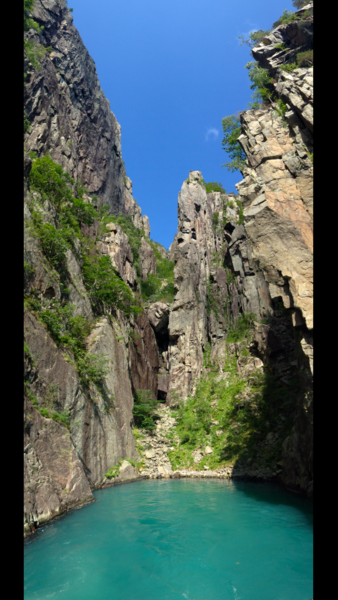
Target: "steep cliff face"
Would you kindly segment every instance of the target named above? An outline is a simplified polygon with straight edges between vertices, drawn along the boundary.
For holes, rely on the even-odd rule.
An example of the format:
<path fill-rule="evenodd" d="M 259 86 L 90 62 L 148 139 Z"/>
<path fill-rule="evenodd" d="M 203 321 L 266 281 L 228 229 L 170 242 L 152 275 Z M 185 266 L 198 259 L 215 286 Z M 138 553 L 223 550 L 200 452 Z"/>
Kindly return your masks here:
<path fill-rule="evenodd" d="M 61 240 L 65 231 L 59 206 L 49 196 L 31 189 L 30 176 L 33 158 L 48 155 L 66 170 L 77 184 L 86 186 L 87 192 L 74 195 L 94 207 L 105 203 L 113 215 L 129 215 L 135 227 L 144 231 L 145 239 L 149 238 L 149 222 L 133 198 L 131 181 L 126 176 L 121 154 L 120 128 L 99 85 L 95 66 L 73 24 L 72 16 L 63 0 L 36 0 L 32 17 L 45 28 L 38 36 L 32 28 L 25 37 L 52 49 L 41 60 L 41 68 L 35 69 L 25 58 L 25 113 L 31 125 L 25 135 L 25 299 L 25 499 L 24 520 L 26 532 L 50 518 L 77 504 L 92 500 L 91 490 L 106 481 L 105 473 L 122 459 L 139 460 L 132 429 L 133 396 L 140 389 L 148 389 L 157 398 L 158 355 L 155 336 L 145 313 L 128 319 L 121 311 L 97 310 L 89 296 L 83 273 L 83 240 L 87 239 L 97 256 L 108 257 L 119 276 L 134 293 L 139 289 L 135 264 L 135 252 L 126 233 L 114 218 L 111 223 L 105 219 L 104 235 L 100 234 L 102 225 L 96 221 L 90 225 L 80 224 L 82 234 L 71 234 L 72 243 L 61 241 L 54 251 L 66 249 L 62 269 L 43 243 L 41 235 L 46 234 L 50 245 L 57 239 Z M 87 377 L 86 382 L 70 348 L 59 342 L 52 325 L 42 320 L 41 314 L 49 315 L 63 335 L 74 317 L 87 327 L 86 352 L 94 368 L 105 358 L 105 373 L 99 382 Z M 143 276 L 154 271 L 154 252 L 148 244 L 139 251 Z M 138 471 L 129 464 L 129 470 L 121 470 L 120 478 L 137 477 Z M 70 309 L 73 315 L 65 319 L 62 312 Z"/>
<path fill-rule="evenodd" d="M 253 57 L 275 78 L 274 87 L 287 109 L 283 118 L 277 118 L 273 107 L 258 111 L 247 111 L 241 115 L 242 133 L 239 140 L 248 158 L 249 167 L 244 170 L 244 180 L 236 186 L 243 202 L 245 229 L 252 244 L 253 256 L 264 274 L 272 298 L 281 298 L 284 306 L 292 315 L 292 320 L 295 331 L 299 371 L 304 381 L 310 386 L 313 369 L 313 173 L 313 136 L 313 67 L 297 68 L 288 72 L 280 68 L 282 64 L 293 59 L 300 53 L 313 47 L 313 28 L 312 3 L 298 13 L 310 12 L 310 16 L 304 21 L 279 26 L 253 50 Z M 283 482 L 291 488 L 312 491 L 312 435 L 313 412 L 312 398 L 308 395 L 300 399 L 293 431 L 283 444 Z M 284 42 L 284 50 L 275 47 Z"/>
<path fill-rule="evenodd" d="M 248 158 L 237 194 L 208 193 L 200 171 L 191 171 L 178 196 L 178 230 L 169 252 L 149 239 L 150 224 L 133 197 L 131 180 L 126 176 L 121 155 L 120 128 L 99 86 L 95 66 L 72 23 L 72 17 L 63 0 L 35 0 L 34 19 L 45 26 L 39 42 L 53 50 L 43 58 L 41 70 L 34 70 L 26 60 L 25 112 L 31 124 L 25 136 L 25 283 L 25 394 L 24 398 L 25 532 L 72 507 L 94 499 L 90 490 L 113 481 L 137 478 L 143 467 L 134 468 L 142 453 L 132 433 L 134 400 L 141 389 L 168 404 L 160 410 L 162 436 L 156 452 L 164 461 L 155 472 L 146 462 L 146 475 L 167 476 L 178 460 L 207 469 L 232 459 L 229 471 L 244 476 L 280 478 L 290 490 L 312 493 L 312 401 L 309 389 L 312 377 L 312 151 L 312 68 L 302 68 L 287 72 L 279 68 L 285 58 L 312 46 L 312 21 L 280 26 L 253 50 L 254 57 L 274 78 L 273 86 L 286 105 L 285 115 L 276 114 L 275 105 L 241 113 L 242 132 L 239 140 Z M 185 446 L 189 437 L 175 437 L 170 452 L 166 445 L 175 422 L 173 409 L 186 405 L 196 395 L 187 417 L 197 430 L 204 421 L 204 450 L 198 437 Z M 43 180 L 45 168 L 53 178 L 59 164 L 71 177 L 59 173 L 51 186 Z M 32 179 L 32 169 L 39 162 L 41 180 Z M 108 215 L 95 210 L 103 203 L 109 207 Z M 54 163 L 41 163 L 48 151 Z M 154 459 L 152 448 L 143 459 Z M 32 29 L 27 39 L 38 39 Z M 184 411 L 175 415 L 184 422 Z M 275 47 L 283 40 L 284 50 Z"/>
<path fill-rule="evenodd" d="M 206 193 L 202 181 L 202 173 L 193 170 L 182 186 L 178 201 L 178 233 L 172 250 L 175 263 L 175 300 L 170 310 L 168 330 L 169 336 L 168 357 L 170 377 L 169 398 L 179 393 L 180 398 L 184 398 L 195 389 L 203 363 L 203 353 L 207 342 L 211 342 L 211 355 L 214 360 L 224 358 L 226 332 L 241 313 L 253 313 L 259 320 L 271 313 L 272 309 L 267 285 L 263 277 L 256 269 L 251 257 L 251 248 L 247 243 L 247 238 L 243 225 L 238 224 L 238 208 L 233 196 L 222 195 L 218 192 Z"/>
<path fill-rule="evenodd" d="M 41 61 L 41 70 L 35 70 L 29 62 L 25 60 L 26 83 L 25 92 L 25 112 L 30 124 L 30 130 L 25 136 L 25 147 L 27 151 L 35 152 L 40 156 L 50 152 L 50 156 L 77 180 L 81 180 L 88 190 L 90 195 L 96 195 L 100 201 L 109 206 L 114 214 L 122 213 L 131 215 L 137 228 L 142 223 L 149 237 L 149 222 L 146 216 L 142 218 L 141 210 L 132 197 L 131 182 L 126 176 L 121 150 L 121 128 L 110 108 L 110 104 L 100 87 L 95 65 L 74 25 L 71 13 L 63 0 L 35 0 L 34 9 L 32 15 L 37 23 L 45 28 L 38 36 L 32 28 L 26 35 L 27 39 L 35 40 L 51 50 Z"/>
<path fill-rule="evenodd" d="M 172 405 L 196 393 L 200 377 L 208 372 L 204 358 L 206 352 L 214 367 L 218 364 L 222 373 L 225 358 L 236 353 L 237 372 L 246 377 L 263 365 L 271 371 L 279 384 L 290 388 L 290 406 L 280 407 L 291 428 L 283 429 L 275 422 L 276 429 L 267 430 L 267 439 L 279 438 L 279 466 L 283 465 L 281 479 L 290 490 L 312 492 L 312 397 L 311 393 L 313 346 L 313 269 L 312 265 L 313 167 L 312 67 L 284 70 L 279 67 L 312 47 L 312 19 L 311 15 L 306 20 L 279 26 L 253 50 L 253 57 L 269 72 L 276 93 L 286 106 L 282 111 L 276 111 L 276 103 L 257 110 L 244 111 L 240 116 L 242 130 L 239 141 L 247 157 L 247 165 L 243 170 L 243 180 L 236 186 L 240 195 L 236 199 L 216 192 L 206 194 L 200 172 L 190 172 L 188 180 L 184 182 L 178 200 L 179 229 L 168 254 L 175 260 L 175 300 L 169 311 L 169 322 L 164 321 L 166 306 L 155 306 L 155 327 L 161 328 L 162 340 L 167 335 L 159 377 L 162 371 L 167 381 L 168 403 Z M 251 341 L 247 347 L 231 343 L 233 329 L 244 314 L 253 317 Z M 256 438 L 257 448 L 261 443 L 260 460 L 264 463 L 264 442 Z M 297 395 L 291 389 L 296 380 L 299 384 Z M 182 440 L 189 439 L 189 426 L 186 434 L 182 431 Z M 245 473 L 250 475 L 254 472 L 247 466 Z M 181 456 L 190 462 L 189 453 Z M 245 403 L 250 396 L 249 386 Z"/>

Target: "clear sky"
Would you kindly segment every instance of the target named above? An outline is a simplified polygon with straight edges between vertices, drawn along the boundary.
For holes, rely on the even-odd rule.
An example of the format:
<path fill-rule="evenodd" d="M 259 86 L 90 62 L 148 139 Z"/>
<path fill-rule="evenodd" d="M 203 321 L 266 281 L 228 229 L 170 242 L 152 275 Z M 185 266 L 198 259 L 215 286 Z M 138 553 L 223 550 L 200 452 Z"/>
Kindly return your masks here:
<path fill-rule="evenodd" d="M 245 64 L 251 59 L 248 46 L 240 46 L 237 37 L 253 30 L 270 28 L 285 10 L 295 10 L 290 0 L 68 0 L 69 7 L 73 8 L 74 22 L 91 56 L 95 61 L 100 84 L 121 127 L 122 141 L 122 153 L 127 173 L 133 183 L 133 194 L 142 210 L 150 219 L 151 237 L 168 248 L 177 230 L 177 199 L 183 180 L 187 178 L 190 170 L 200 170 L 206 181 L 220 181 L 228 192 L 236 191 L 234 185 L 242 179 L 240 172 L 230 173 L 222 166 L 228 159 L 222 147 L 222 118 L 246 108 L 252 93 Z"/>

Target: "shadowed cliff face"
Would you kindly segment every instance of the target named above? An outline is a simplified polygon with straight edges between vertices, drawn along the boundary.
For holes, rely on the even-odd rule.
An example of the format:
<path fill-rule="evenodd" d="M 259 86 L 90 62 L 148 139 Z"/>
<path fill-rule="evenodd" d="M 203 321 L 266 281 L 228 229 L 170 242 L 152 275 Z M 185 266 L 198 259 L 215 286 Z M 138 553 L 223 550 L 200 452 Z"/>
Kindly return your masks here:
<path fill-rule="evenodd" d="M 313 192 L 313 162 L 310 157 L 313 152 L 313 67 L 297 68 L 287 73 L 279 67 L 286 61 L 295 60 L 299 53 L 313 48 L 313 16 L 304 21 L 279 26 L 253 50 L 253 56 L 261 67 L 265 67 L 274 79 L 273 87 L 287 108 L 283 119 L 277 116 L 273 107 L 241 113 L 242 133 L 239 140 L 248 158 L 248 167 L 243 170 L 244 179 L 236 186 L 243 204 L 245 229 L 252 246 L 253 257 L 264 275 L 272 299 L 280 300 L 291 315 L 294 329 L 299 374 L 305 386 L 311 386 L 313 369 Z M 283 443 L 283 469 L 282 480 L 289 489 L 306 491 L 311 496 L 312 490 L 313 401 L 309 394 L 304 394 L 299 400 L 292 431 Z M 284 42 L 284 50 L 275 47 Z"/>

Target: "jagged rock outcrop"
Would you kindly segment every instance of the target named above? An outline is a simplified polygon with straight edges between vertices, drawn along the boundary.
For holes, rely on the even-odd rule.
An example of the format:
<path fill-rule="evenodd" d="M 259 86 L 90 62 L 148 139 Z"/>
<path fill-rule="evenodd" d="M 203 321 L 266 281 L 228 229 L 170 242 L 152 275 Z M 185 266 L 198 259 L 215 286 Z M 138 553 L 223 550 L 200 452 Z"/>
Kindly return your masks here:
<path fill-rule="evenodd" d="M 239 140 L 248 158 L 248 167 L 243 170 L 244 179 L 236 186 L 243 202 L 245 229 L 252 244 L 254 258 L 265 276 L 272 298 L 281 297 L 285 308 L 293 308 L 293 323 L 299 334 L 301 347 L 307 359 L 307 366 L 312 372 L 313 286 L 313 233 L 312 229 L 313 211 L 313 165 L 310 157 L 313 150 L 313 122 L 312 115 L 313 93 L 313 67 L 298 68 L 288 72 L 280 68 L 285 61 L 295 57 L 298 53 L 312 48 L 313 17 L 309 16 L 306 20 L 279 26 L 251 52 L 261 67 L 265 67 L 275 79 L 273 85 L 278 96 L 285 102 L 287 109 L 284 119 L 277 115 L 274 106 L 264 108 L 260 110 L 249 110 L 241 114 L 242 133 Z M 313 6 L 311 4 L 299 11 L 300 15 Z M 284 41 L 284 50 L 275 47 Z"/>
<path fill-rule="evenodd" d="M 291 315 L 294 332 L 293 349 L 287 348 L 286 356 L 293 355 L 305 390 L 311 385 L 311 375 L 313 371 L 313 255 L 312 227 L 313 213 L 313 166 L 311 158 L 313 151 L 313 67 L 297 68 L 287 72 L 279 68 L 287 61 L 294 61 L 299 53 L 313 48 L 313 28 L 312 3 L 298 12 L 301 16 L 307 10 L 310 15 L 307 19 L 279 26 L 257 46 L 253 49 L 252 54 L 261 67 L 265 67 L 274 79 L 273 87 L 287 108 L 283 119 L 276 114 L 274 106 L 258 110 L 250 110 L 241 114 L 242 133 L 239 140 L 248 158 L 248 167 L 243 170 L 244 180 L 236 185 L 244 208 L 243 213 L 246 233 L 252 245 L 252 256 L 268 284 L 271 298 L 282 302 Z M 283 443 L 283 466 L 282 481 L 290 489 L 312 495 L 313 466 L 312 459 L 313 435 L 313 404 L 311 391 L 304 390 L 299 400 L 292 432 Z M 265 334 L 257 331 L 256 339 L 258 346 Z M 284 49 L 276 48 L 283 41 Z"/>
<path fill-rule="evenodd" d="M 139 250 L 140 260 L 140 267 L 143 281 L 146 281 L 148 274 L 156 274 L 157 270 L 156 265 L 156 259 L 152 247 L 148 244 L 142 236 L 141 245 Z"/>
<path fill-rule="evenodd" d="M 38 36 L 33 28 L 25 34 L 27 38 L 39 42 L 47 48 L 52 48 L 41 61 L 42 66 L 41 70 L 35 70 L 25 59 L 25 112 L 30 124 L 30 130 L 25 135 L 25 150 L 36 152 L 39 156 L 44 155 L 49 151 L 52 159 L 63 167 L 76 180 L 81 180 L 91 195 L 97 195 L 100 202 L 108 205 L 114 214 L 122 213 L 131 215 L 137 228 L 141 223 L 148 237 L 150 231 L 148 217 L 141 217 L 141 211 L 124 184 L 125 171 L 121 153 L 121 128 L 110 108 L 110 104 L 100 87 L 95 65 L 73 23 L 73 17 L 64 0 L 35 0 L 34 9 L 32 14 L 36 22 L 45 29 Z"/>
<path fill-rule="evenodd" d="M 136 201 L 132 195 L 132 182 L 129 177 L 125 176 L 124 178 L 125 190 L 125 209 L 126 213 L 132 216 L 133 222 L 135 226 L 139 229 L 144 230 L 146 238 L 149 238 L 150 234 L 150 229 L 149 220 L 146 215 L 142 216 L 142 212 Z"/>
<path fill-rule="evenodd" d="M 221 195 L 219 191 L 207 194 L 202 184 L 202 174 L 197 171 L 191 171 L 188 183 L 184 181 L 178 200 L 178 217 L 179 221 L 177 238 L 174 244 L 175 276 L 175 300 L 170 310 L 169 321 L 169 339 L 168 356 L 170 368 L 170 383 L 168 400 L 176 395 L 183 399 L 194 390 L 201 372 L 203 361 L 203 353 L 207 342 L 211 342 L 211 355 L 214 360 L 224 355 L 226 333 L 241 312 L 255 314 L 259 320 L 273 313 L 268 287 L 262 275 L 256 268 L 251 256 L 252 251 L 243 226 L 238 224 L 238 207 L 231 196 Z"/>
<path fill-rule="evenodd" d="M 157 400 L 158 394 L 158 380 L 159 360 L 158 349 L 155 335 L 145 310 L 135 321 L 134 325 L 133 342 L 129 348 L 129 365 L 132 387 L 134 395 L 139 390 L 149 390 L 153 398 Z"/>
<path fill-rule="evenodd" d="M 121 277 L 128 285 L 134 289 L 136 289 L 137 283 L 136 272 L 133 263 L 133 256 L 128 237 L 119 225 L 114 223 L 109 223 L 105 226 L 110 232 L 110 234 L 104 238 L 102 242 L 98 242 L 97 245 L 98 250 L 103 254 L 107 254 L 110 258 L 114 267 L 116 268 Z"/>
<path fill-rule="evenodd" d="M 47 329 L 30 309 L 25 310 L 25 504 L 24 519 L 26 532 L 75 505 L 92 500 L 91 489 L 107 483 L 105 473 L 121 459 L 139 460 L 132 429 L 133 396 L 140 389 L 149 389 L 156 399 L 159 362 L 155 336 L 145 313 L 128 320 L 118 311 L 109 316 L 95 314 L 97 321 L 87 341 L 87 349 L 92 356 L 106 356 L 106 373 L 99 386 L 81 380 L 71 351 L 56 345 Z M 25 296 L 30 299 L 34 298 L 43 310 L 49 309 L 55 300 L 63 307 L 66 290 L 67 303 L 73 307 L 73 317 L 83 317 L 94 326 L 94 311 L 83 280 L 80 241 L 75 237 L 72 249 L 67 249 L 65 267 L 67 287 L 56 270 L 50 266 L 32 226 L 31 199 L 44 222 L 58 229 L 59 219 L 56 209 L 48 200 L 42 203 L 38 193 L 30 191 L 29 178 L 32 161 L 28 152 L 42 156 L 49 151 L 51 158 L 87 187 L 89 195 L 83 194 L 83 200 L 96 206 L 102 202 L 108 204 L 112 213 L 130 214 L 135 226 L 144 230 L 146 239 L 150 232 L 149 221 L 132 197 L 131 181 L 128 191 L 121 153 L 120 128 L 99 85 L 95 66 L 72 22 L 72 17 L 63 0 L 36 0 L 33 17 L 44 29 L 38 40 L 34 29 L 25 35 L 53 49 L 42 60 L 42 69 L 35 70 L 26 62 L 25 113 L 30 122 L 30 129 L 25 136 L 25 162 L 24 181 L 25 203 Z M 134 291 L 137 287 L 136 274 L 131 247 L 127 236 L 117 223 L 108 224 L 109 235 L 99 238 L 96 223 L 82 228 L 83 234 L 96 238 L 96 251 L 108 255 L 120 276 Z M 122 478 L 137 476 L 137 471 L 128 463 L 134 473 L 126 472 Z M 148 265 L 154 271 L 154 257 Z M 144 242 L 152 255 L 154 251 Z"/>
<path fill-rule="evenodd" d="M 33 520 L 42 522 L 49 513 L 51 517 L 68 505 L 87 500 L 89 487 L 97 487 L 103 482 L 105 472 L 122 457 L 137 459 L 134 437 L 131 429 L 133 397 L 128 365 L 128 331 L 121 316 L 118 321 L 108 320 L 106 316 L 99 320 L 87 341 L 88 347 L 93 355 L 105 355 L 107 360 L 107 371 L 100 389 L 93 385 L 84 387 L 71 360 L 71 356 L 57 347 L 46 330 L 30 311 L 25 311 L 25 339 L 32 360 L 26 360 L 25 382 L 29 384 L 30 393 L 36 397 L 39 409 L 48 408 L 61 414 L 65 411 L 69 413 L 70 429 L 47 418 L 42 417 L 27 395 L 26 401 L 27 409 L 25 415 L 25 446 L 30 444 L 31 456 L 36 455 L 40 463 L 38 481 L 28 469 L 25 484 L 30 490 L 31 503 L 38 518 Z M 65 438 L 71 458 L 74 472 L 68 469 L 68 463 L 57 465 L 51 457 L 59 453 L 59 446 Z M 60 499 L 59 505 L 53 501 L 48 509 L 47 496 L 39 489 L 47 483 Z M 48 448 L 40 444 L 41 437 L 45 437 L 44 428 L 48 433 Z M 30 507 L 25 514 L 26 522 L 30 523 Z M 75 492 L 68 496 L 72 480 Z M 63 488 L 59 487 L 59 481 L 64 482 Z M 34 425 L 32 430 L 31 419 Z"/>

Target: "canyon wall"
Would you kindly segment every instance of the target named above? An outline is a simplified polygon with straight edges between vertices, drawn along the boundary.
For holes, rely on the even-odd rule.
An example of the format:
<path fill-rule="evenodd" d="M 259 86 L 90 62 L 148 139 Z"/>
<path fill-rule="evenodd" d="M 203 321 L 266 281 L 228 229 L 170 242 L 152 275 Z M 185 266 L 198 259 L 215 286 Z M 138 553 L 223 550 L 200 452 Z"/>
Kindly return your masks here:
<path fill-rule="evenodd" d="M 38 24 L 45 29 L 38 35 L 33 28 L 25 34 L 26 40 L 32 40 L 50 49 L 41 61 L 41 70 L 34 69 L 31 63 L 25 57 L 25 114 L 30 123 L 30 130 L 25 136 L 25 150 L 44 156 L 48 151 L 54 161 L 61 165 L 76 180 L 81 180 L 88 190 L 89 194 L 97 196 L 99 202 L 108 205 L 114 214 L 122 213 L 132 215 L 135 224 L 138 228 L 142 220 L 141 210 L 132 197 L 131 182 L 126 176 L 121 150 L 121 128 L 110 108 L 110 104 L 100 87 L 95 65 L 73 23 L 73 18 L 64 0 L 35 0 L 32 16 Z M 146 216 L 143 223 L 149 235 L 149 223 Z"/>
<path fill-rule="evenodd" d="M 74 26 L 72 17 L 63 0 L 36 0 L 32 17 L 45 29 L 38 35 L 32 28 L 25 37 L 53 50 L 42 58 L 40 69 L 34 69 L 25 58 L 25 112 L 30 124 L 24 140 L 25 156 L 24 188 L 25 192 L 25 317 L 24 321 L 25 353 L 24 451 L 25 477 L 24 520 L 25 532 L 76 505 L 93 499 L 91 491 L 105 480 L 105 473 L 121 459 L 139 460 L 132 429 L 133 396 L 140 389 L 147 389 L 157 398 L 158 353 L 155 336 L 145 313 L 128 319 L 119 310 L 102 315 L 94 311 L 83 281 L 81 245 L 77 237 L 66 255 L 67 291 L 57 271 L 51 267 L 43 252 L 32 223 L 32 210 L 38 210 L 44 223 L 58 230 L 61 217 L 52 202 L 42 200 L 38 193 L 31 190 L 29 180 L 33 158 L 48 155 L 88 189 L 83 199 L 95 206 L 105 203 L 113 214 L 129 214 L 135 226 L 144 231 L 145 239 L 150 235 L 149 221 L 132 197 L 132 182 L 125 174 L 121 153 L 120 127 L 99 85 L 95 66 Z M 53 302 L 74 306 L 73 316 L 87 319 L 92 329 L 85 346 L 92 356 L 105 356 L 107 371 L 99 387 L 91 383 L 84 385 L 70 350 L 55 343 L 48 328 L 39 318 L 39 311 L 34 311 L 32 301 L 39 301 L 44 310 L 53 309 Z M 107 255 L 123 281 L 133 290 L 138 289 L 133 253 L 127 236 L 118 224 L 111 222 L 107 228 L 108 232 L 95 244 L 99 254 Z M 139 250 L 143 273 L 153 270 L 154 255 L 151 247 L 144 242 L 147 248 Z M 122 479 L 137 477 L 139 471 L 128 463 L 129 467 L 119 474 Z M 83 229 L 83 233 L 97 241 L 97 224 Z"/>
<path fill-rule="evenodd" d="M 25 113 L 30 123 L 24 142 L 25 296 L 24 493 L 24 529 L 26 533 L 69 508 L 93 500 L 92 490 L 109 482 L 105 473 L 124 458 L 117 481 L 132 479 L 140 475 L 134 464 L 140 459 L 132 429 L 134 400 L 138 390 L 146 390 L 172 408 L 185 403 L 195 392 L 201 375 L 208 373 L 205 355 L 222 376 L 227 356 L 236 356 L 237 370 L 246 377 L 263 367 L 271 371 L 280 385 L 287 389 L 298 376 L 302 385 L 292 417 L 293 428 L 283 440 L 281 481 L 291 490 L 312 494 L 312 398 L 308 391 L 312 378 L 313 327 L 312 304 L 312 126 L 312 68 L 301 68 L 288 73 L 278 68 L 287 54 L 311 47 L 312 23 L 281 25 L 252 51 L 255 59 L 273 75 L 275 90 L 288 107 L 284 116 L 276 114 L 275 105 L 241 113 L 242 132 L 239 140 L 247 157 L 242 180 L 237 186 L 238 194 L 207 193 L 201 171 L 191 171 L 178 196 L 178 231 L 168 253 L 157 244 L 161 258 L 175 262 L 173 303 L 163 299 L 144 302 L 142 286 L 158 273 L 156 254 L 149 238 L 151 226 L 132 196 L 132 182 L 126 175 L 122 159 L 120 127 L 99 85 L 94 62 L 83 45 L 64 0 L 36 0 L 33 17 L 45 29 L 38 35 L 32 28 L 25 36 L 52 49 L 41 59 L 41 69 L 34 69 L 26 57 Z M 54 233 L 62 231 L 62 215 L 54 202 L 33 189 L 30 178 L 34 159 L 48 155 L 87 190 L 82 201 L 94 207 L 107 204 L 111 217 L 103 223 L 81 224 L 81 232 L 67 247 L 63 275 L 52 265 L 34 225 L 38 219 Z M 114 306 L 99 310 L 92 300 L 84 276 L 85 240 L 95 257 L 107 257 L 140 309 L 129 315 Z M 88 325 L 85 356 L 105 357 L 106 370 L 100 381 L 86 380 L 69 346 L 58 343 L 41 311 L 63 310 L 72 305 L 73 317 Z M 241 344 L 229 342 L 229 334 L 249 314 L 254 328 L 245 354 Z M 128 217 L 142 238 L 137 248 L 116 218 L 119 213 Z M 275 48 L 282 39 L 287 49 Z M 281 437 L 280 430 L 268 433 Z"/>

